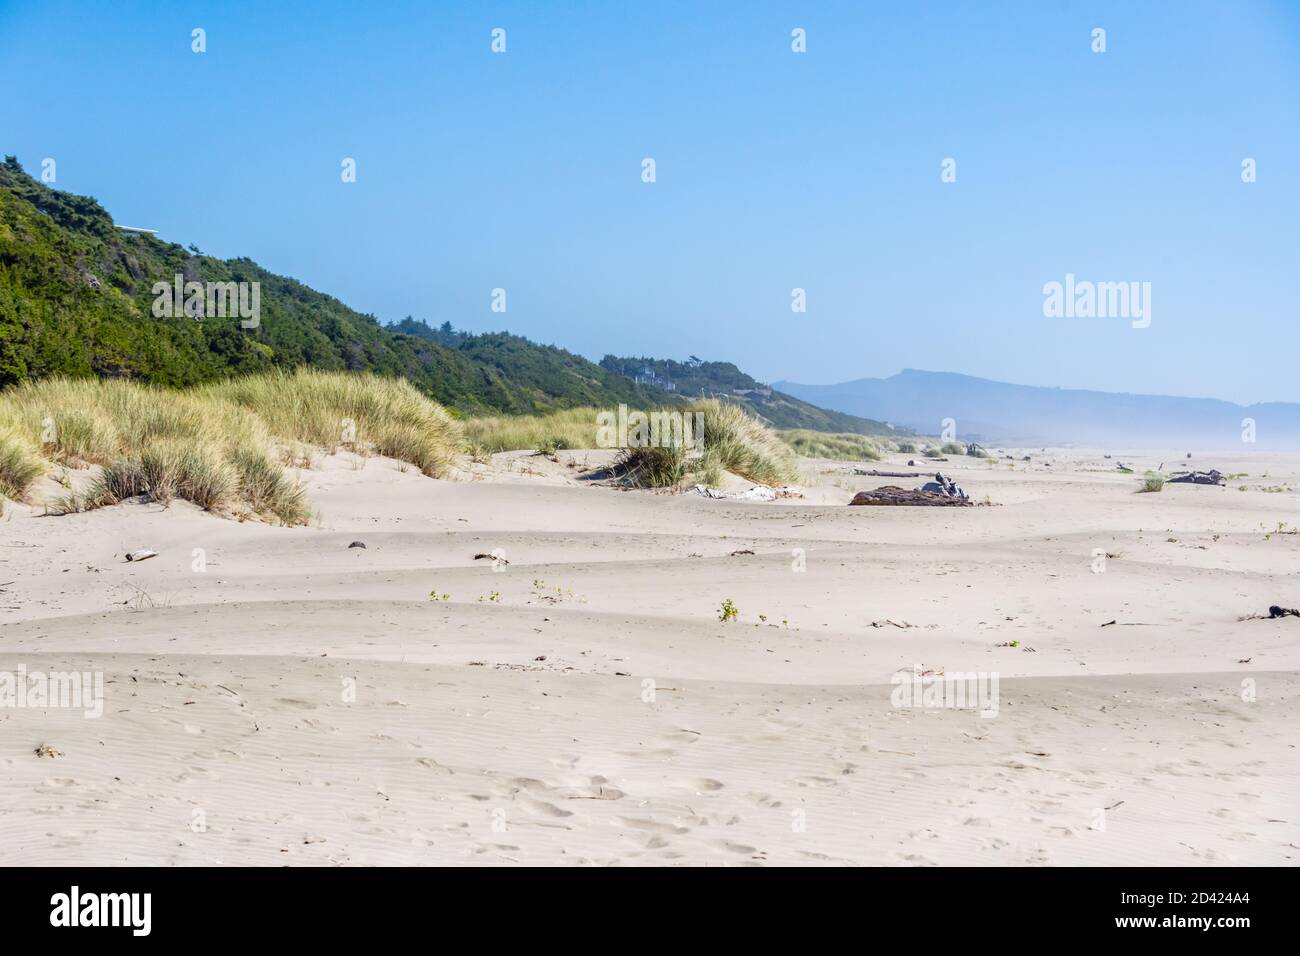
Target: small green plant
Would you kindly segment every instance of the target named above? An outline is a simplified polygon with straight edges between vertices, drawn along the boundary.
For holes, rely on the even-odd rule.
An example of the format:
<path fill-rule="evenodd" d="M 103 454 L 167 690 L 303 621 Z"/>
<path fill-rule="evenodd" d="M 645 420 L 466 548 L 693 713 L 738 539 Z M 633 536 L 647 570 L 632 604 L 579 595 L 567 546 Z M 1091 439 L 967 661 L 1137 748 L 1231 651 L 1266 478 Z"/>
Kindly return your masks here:
<path fill-rule="evenodd" d="M 450 600 L 450 595 L 445 593 L 441 594 L 440 595 L 436 588 L 430 592 L 429 597 L 430 601 L 440 601 L 445 602 Z"/>
<path fill-rule="evenodd" d="M 485 600 L 494 603 L 499 603 L 501 599 L 501 593 L 497 591 L 491 591 L 486 597 L 481 594 L 478 598 L 478 602 L 482 604 Z"/>
<path fill-rule="evenodd" d="M 536 454 L 546 457 L 554 459 L 559 450 L 565 446 L 565 440 L 564 436 L 550 435 L 540 441 L 536 450 Z"/>
<path fill-rule="evenodd" d="M 550 588 L 543 579 L 534 579 L 532 586 L 532 594 L 541 601 L 552 604 L 558 604 L 565 600 L 574 600 L 576 596 L 572 589 L 568 589 L 558 586 Z M 586 603 L 584 599 L 579 603 Z"/>
<path fill-rule="evenodd" d="M 1153 470 L 1148 470 L 1145 474 L 1141 491 L 1149 493 L 1162 491 L 1165 483 L 1165 477 L 1161 474 Z"/>
<path fill-rule="evenodd" d="M 726 598 L 723 602 L 720 609 L 720 621 L 725 622 L 738 619 L 738 610 L 730 598 Z"/>

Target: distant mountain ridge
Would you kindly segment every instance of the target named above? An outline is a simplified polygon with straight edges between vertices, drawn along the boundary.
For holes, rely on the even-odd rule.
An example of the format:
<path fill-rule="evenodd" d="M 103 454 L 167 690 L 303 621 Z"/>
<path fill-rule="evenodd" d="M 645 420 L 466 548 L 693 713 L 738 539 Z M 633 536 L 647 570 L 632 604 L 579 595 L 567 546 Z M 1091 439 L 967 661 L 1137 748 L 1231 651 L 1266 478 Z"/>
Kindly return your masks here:
<path fill-rule="evenodd" d="M 810 402 L 847 413 L 880 417 L 930 435 L 941 433 L 945 419 L 954 419 L 958 438 L 1005 442 L 1177 447 L 1185 444 L 1218 449 L 1248 448 L 1252 425 L 1255 446 L 1274 450 L 1294 445 L 1300 438 L 1300 404 L 1274 402 L 1245 406 L 1217 399 L 1135 394 L 1016 385 L 955 373 L 907 369 L 887 378 L 865 378 L 833 385 L 807 385 L 789 382 L 773 383 L 775 387 Z"/>

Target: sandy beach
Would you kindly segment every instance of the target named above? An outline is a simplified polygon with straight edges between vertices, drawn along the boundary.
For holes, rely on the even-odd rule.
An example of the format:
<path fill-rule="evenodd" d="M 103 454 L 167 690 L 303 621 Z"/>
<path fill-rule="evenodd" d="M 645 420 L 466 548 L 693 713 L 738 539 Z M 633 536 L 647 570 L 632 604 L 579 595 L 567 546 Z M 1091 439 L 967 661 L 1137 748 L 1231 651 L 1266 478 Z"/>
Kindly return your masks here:
<path fill-rule="evenodd" d="M 986 506 L 973 508 L 845 507 L 855 491 L 908 480 L 853 475 L 853 463 L 801 459 L 803 497 L 761 501 L 613 489 L 585 478 L 609 452 L 507 453 L 438 481 L 388 458 L 335 454 L 298 473 L 317 515 L 310 527 L 287 528 L 217 517 L 185 502 L 128 504 L 57 517 L 42 512 L 63 487 L 45 477 L 27 504 L 9 504 L 0 538 L 0 671 L 103 673 L 103 716 L 72 708 L 0 707 L 0 863 L 120 865 L 631 864 L 755 865 L 1292 864 L 1300 853 L 1300 619 L 1251 617 L 1300 603 L 1299 458 L 1226 456 L 1191 463 L 1237 474 L 1224 488 L 1171 484 L 1151 495 L 1097 451 L 1026 449 L 1031 461 L 955 459 L 941 466 Z M 968 708 L 895 707 L 898 673 L 998 675 L 996 715 Z M 1181 454 L 1132 455 L 1136 473 Z M 903 454 L 864 467 L 909 470 Z M 146 547 L 158 556 L 128 564 L 125 553 Z M 738 616 L 719 620 L 728 599 Z"/>

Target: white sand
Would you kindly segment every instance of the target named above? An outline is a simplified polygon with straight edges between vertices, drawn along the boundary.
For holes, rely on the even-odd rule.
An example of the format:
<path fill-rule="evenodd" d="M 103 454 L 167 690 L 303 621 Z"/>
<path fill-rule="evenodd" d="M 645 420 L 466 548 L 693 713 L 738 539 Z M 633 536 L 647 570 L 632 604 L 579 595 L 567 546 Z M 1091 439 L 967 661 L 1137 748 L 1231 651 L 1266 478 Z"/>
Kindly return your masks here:
<path fill-rule="evenodd" d="M 1238 620 L 1273 605 L 1300 606 L 1300 535 L 1268 533 L 1300 525 L 1300 458 L 1220 457 L 1190 464 L 1250 474 L 1221 488 L 1174 485 L 1149 495 L 1095 452 L 1029 450 L 1030 464 L 959 459 L 940 466 L 993 508 L 845 508 L 854 490 L 911 480 L 855 477 L 846 463 L 808 462 L 807 498 L 758 504 L 592 487 L 567 460 L 599 464 L 600 452 L 560 453 L 561 464 L 516 453 L 454 481 L 433 481 L 386 459 L 331 458 L 301 475 L 321 516 L 319 527 L 286 529 L 219 518 L 188 506 L 130 505 L 57 518 L 17 504 L 0 523 L 0 669 L 103 671 L 104 716 L 88 720 L 76 709 L 0 708 L 0 864 L 664 864 L 1288 864 L 1300 857 L 1300 619 Z M 998 672 L 999 714 L 891 707 L 891 674 L 909 670 Z M 1173 453 L 1135 458 L 1137 468 L 1184 464 Z M 499 571 L 472 555 L 496 549 L 511 563 Z M 122 561 L 137 547 L 161 552 L 143 564 Z M 739 608 L 739 621 L 718 621 L 725 598 Z M 910 471 L 901 455 L 867 467 Z M 1103 573 L 1093 573 L 1093 549 L 1110 552 Z"/>

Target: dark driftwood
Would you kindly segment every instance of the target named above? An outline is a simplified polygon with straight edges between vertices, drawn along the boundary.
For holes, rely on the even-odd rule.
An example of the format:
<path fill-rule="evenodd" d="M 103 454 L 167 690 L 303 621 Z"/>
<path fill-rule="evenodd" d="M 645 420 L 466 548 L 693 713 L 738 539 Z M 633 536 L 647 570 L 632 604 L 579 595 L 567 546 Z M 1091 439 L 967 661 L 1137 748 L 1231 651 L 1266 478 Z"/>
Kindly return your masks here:
<path fill-rule="evenodd" d="M 871 490 L 858 492 L 849 503 L 850 505 L 893 506 L 948 506 L 953 507 L 972 506 L 976 503 L 969 499 L 950 497 L 941 493 L 906 489 L 891 485 Z"/>
<path fill-rule="evenodd" d="M 854 473 L 858 475 L 884 477 L 903 477 L 910 478 L 929 477 L 925 473 L 915 472 L 902 472 L 875 470 L 875 469 L 868 470 L 855 468 Z"/>
<path fill-rule="evenodd" d="M 1190 483 L 1210 485 L 1223 485 L 1227 481 L 1222 474 L 1216 470 L 1212 469 L 1208 471 L 1196 471 L 1179 473 L 1166 480 L 1171 483 Z"/>

